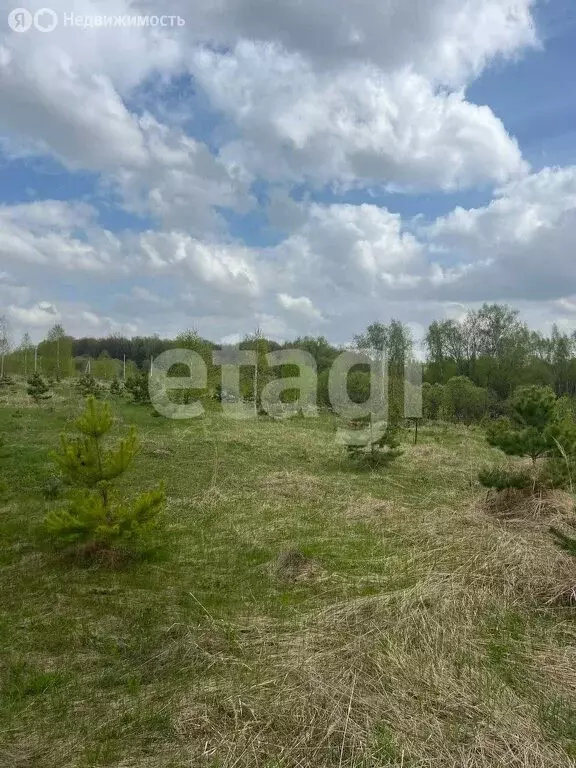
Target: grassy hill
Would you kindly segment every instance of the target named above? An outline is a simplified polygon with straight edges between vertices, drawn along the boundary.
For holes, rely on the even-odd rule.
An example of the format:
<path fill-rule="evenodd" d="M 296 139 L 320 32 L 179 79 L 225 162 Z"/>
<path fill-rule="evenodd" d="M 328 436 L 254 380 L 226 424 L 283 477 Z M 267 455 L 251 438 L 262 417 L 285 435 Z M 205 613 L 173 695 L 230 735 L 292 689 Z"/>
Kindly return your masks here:
<path fill-rule="evenodd" d="M 149 408 L 115 402 L 119 433 L 136 424 L 142 449 L 125 482 L 139 491 L 164 478 L 168 494 L 168 538 L 164 557 L 116 568 L 74 565 L 39 545 L 37 529 L 50 504 L 43 496 L 54 483 L 48 456 L 81 408 L 81 401 L 63 389 L 42 407 L 30 406 L 20 391 L 5 396 L 0 406 L 1 478 L 9 488 L 0 497 L 0 674 L 0 764 L 17 768 L 116 766 L 124 768 L 256 768 L 416 766 L 570 766 L 576 754 L 576 623 L 567 596 L 576 582 L 576 561 L 553 546 L 543 520 L 503 521 L 483 510 L 477 470 L 496 456 L 479 430 L 435 425 L 422 428 L 417 447 L 405 433 L 405 456 L 389 468 L 373 472 L 353 470 L 336 442 L 334 418 L 233 422 L 216 413 L 188 423 L 154 418 Z"/>

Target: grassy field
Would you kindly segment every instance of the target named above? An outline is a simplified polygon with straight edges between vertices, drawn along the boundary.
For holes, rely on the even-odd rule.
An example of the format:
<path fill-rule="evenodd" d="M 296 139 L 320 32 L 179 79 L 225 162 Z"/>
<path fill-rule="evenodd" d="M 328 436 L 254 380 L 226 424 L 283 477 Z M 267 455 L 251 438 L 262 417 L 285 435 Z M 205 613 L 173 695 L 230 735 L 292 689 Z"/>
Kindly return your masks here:
<path fill-rule="evenodd" d="M 477 469 L 497 456 L 477 429 L 435 426 L 422 427 L 417 447 L 405 433 L 405 456 L 390 468 L 369 473 L 352 470 L 335 440 L 335 421 L 329 416 L 311 420 L 231 422 L 214 412 L 199 420 L 180 423 L 152 417 L 150 409 L 117 402 L 118 435 L 135 423 L 141 438 L 141 452 L 126 478 L 127 489 L 141 490 L 164 478 L 168 494 L 168 543 L 166 556 L 114 570 L 73 565 L 39 546 L 37 529 L 49 505 L 42 493 L 53 471 L 47 456 L 82 405 L 63 391 L 46 406 L 30 406 L 22 395 L 6 395 L 0 405 L 0 430 L 6 441 L 0 460 L 1 479 L 9 486 L 0 500 L 0 646 L 0 764 L 14 768 L 85 768 L 89 766 L 249 768 L 420 766 L 571 766 L 576 755 L 576 608 L 555 597 L 576 585 L 576 561 L 552 545 L 545 520 L 501 520 L 483 511 Z M 299 549 L 305 560 L 281 555 Z"/>

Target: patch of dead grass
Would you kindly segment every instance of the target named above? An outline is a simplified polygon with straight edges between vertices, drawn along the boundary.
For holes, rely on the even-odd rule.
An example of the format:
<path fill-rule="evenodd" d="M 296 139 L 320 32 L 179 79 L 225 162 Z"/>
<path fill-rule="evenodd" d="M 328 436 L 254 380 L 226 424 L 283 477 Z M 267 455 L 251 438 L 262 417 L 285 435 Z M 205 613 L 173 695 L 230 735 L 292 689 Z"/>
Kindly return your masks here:
<path fill-rule="evenodd" d="M 397 766 L 418 766 L 429 768 L 561 767 L 573 765 L 560 742 L 543 734 L 540 711 L 542 687 L 549 699 L 570 700 L 575 698 L 574 652 L 562 648 L 536 626 L 522 620 L 518 631 L 507 627 L 544 600 L 574 568 L 573 560 L 540 536 L 517 537 L 488 519 L 478 519 L 474 507 L 461 513 L 468 523 L 453 531 L 453 539 L 414 556 L 414 568 L 421 572 L 416 585 L 389 592 L 342 600 L 316 609 L 291 626 L 260 621 L 237 634 L 237 653 L 253 671 L 209 689 L 199 687 L 192 700 L 182 702 L 177 732 L 198 747 L 192 758 L 220 768 L 262 766 L 314 768 Z M 421 535 L 436 530 L 435 509 L 421 519 Z"/>
<path fill-rule="evenodd" d="M 270 573 L 273 578 L 281 582 L 301 583 L 319 579 L 326 575 L 324 570 L 318 561 L 308 557 L 297 550 L 293 549 L 281 552 L 270 565 Z"/>
<path fill-rule="evenodd" d="M 387 519 L 402 514 L 402 507 L 397 503 L 367 495 L 355 499 L 350 502 L 343 511 L 343 515 L 346 519 L 356 521 L 370 523 L 385 523 Z"/>
<path fill-rule="evenodd" d="M 545 520 L 548 525 L 552 521 L 560 521 L 574 516 L 574 498 L 569 494 L 560 490 L 544 490 L 533 492 L 531 490 L 505 489 L 500 491 L 494 490 L 488 491 L 482 504 L 483 509 L 490 514 L 502 519 L 512 521 L 529 521 L 536 522 Z"/>
<path fill-rule="evenodd" d="M 310 496 L 316 496 L 325 492 L 327 488 L 321 477 L 294 470 L 291 471 L 285 470 L 268 474 L 262 478 L 261 483 L 262 489 L 276 495 L 293 497 L 295 493 Z"/>

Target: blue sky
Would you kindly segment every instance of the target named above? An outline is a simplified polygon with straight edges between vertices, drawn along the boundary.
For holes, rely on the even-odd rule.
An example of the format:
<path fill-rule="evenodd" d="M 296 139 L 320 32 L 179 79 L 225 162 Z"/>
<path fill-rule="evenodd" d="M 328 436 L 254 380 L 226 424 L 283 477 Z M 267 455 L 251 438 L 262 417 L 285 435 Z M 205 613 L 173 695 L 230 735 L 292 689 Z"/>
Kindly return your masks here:
<path fill-rule="evenodd" d="M 565 165 L 574 163 L 576 156 L 576 92 L 570 87 L 571 75 L 576 69 L 576 5 L 570 0 L 552 0 L 535 8 L 535 18 L 542 40 L 542 48 L 531 52 L 516 61 L 491 67 L 470 87 L 469 98 L 476 103 L 486 103 L 501 117 L 510 132 L 517 137 L 525 155 L 535 169 L 551 165 Z"/>
<path fill-rule="evenodd" d="M 186 22 L 178 28 L 82 29 L 63 26 L 66 2 L 52 3 L 60 22 L 54 32 L 0 30 L 0 312 L 9 317 L 15 337 L 27 330 L 39 339 L 56 320 L 72 334 L 147 333 L 173 334 L 189 326 L 216 340 L 233 340 L 257 326 L 276 338 L 321 334 L 342 343 L 372 320 L 399 317 L 420 337 L 433 317 L 457 317 L 482 301 L 512 302 L 530 324 L 548 331 L 554 322 L 572 330 L 576 316 L 576 269 L 571 247 L 576 231 L 576 96 L 570 82 L 576 63 L 576 7 L 567 0 L 428 0 L 407 0 L 400 6 L 390 0 L 286 2 L 275 14 L 263 0 L 169 4 Z M 73 7 L 78 15 L 142 13 L 137 3 L 124 0 L 81 1 Z"/>

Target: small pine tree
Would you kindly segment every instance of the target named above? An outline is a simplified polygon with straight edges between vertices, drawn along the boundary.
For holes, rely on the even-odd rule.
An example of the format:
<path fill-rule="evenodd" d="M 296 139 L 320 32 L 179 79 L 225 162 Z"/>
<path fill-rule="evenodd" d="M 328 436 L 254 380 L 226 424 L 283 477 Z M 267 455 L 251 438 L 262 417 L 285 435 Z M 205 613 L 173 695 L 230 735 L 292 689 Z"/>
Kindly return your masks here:
<path fill-rule="evenodd" d="M 559 421 L 567 420 L 574 421 L 576 414 L 576 400 L 568 395 L 563 395 L 557 399 L 554 410 L 556 419 Z"/>
<path fill-rule="evenodd" d="M 118 379 L 119 378 L 114 378 L 110 386 L 110 394 L 116 397 L 123 395 L 123 388 Z"/>
<path fill-rule="evenodd" d="M 109 404 L 101 404 L 93 397 L 88 397 L 84 414 L 75 423 L 81 437 L 73 439 L 62 435 L 60 451 L 52 455 L 66 482 L 73 490 L 69 492 L 67 506 L 50 512 L 45 521 L 48 532 L 59 542 L 80 545 L 85 553 L 97 554 L 138 548 L 158 525 L 158 517 L 165 503 L 165 496 L 162 485 L 128 502 L 115 500 L 114 482 L 127 470 L 137 451 L 137 440 L 134 428 L 115 448 L 105 447 L 104 439 L 113 427 L 113 417 Z"/>
<path fill-rule="evenodd" d="M 372 468 L 389 464 L 404 453 L 399 448 L 400 444 L 397 435 L 397 429 L 390 425 L 383 426 L 375 423 L 371 418 L 368 422 L 354 424 L 355 428 L 361 427 L 362 434 L 357 442 L 347 445 L 346 449 L 349 457 L 358 463 L 367 465 Z"/>
<path fill-rule="evenodd" d="M 529 457 L 532 462 L 532 472 L 507 472 L 498 468 L 480 471 L 479 478 L 484 486 L 498 490 L 509 488 L 524 489 L 542 487 L 563 487 L 571 473 L 573 459 L 576 455 L 576 425 L 566 420 L 558 421 L 555 411 L 556 397 L 551 388 L 533 385 L 518 388 L 511 400 L 511 419 L 501 419 L 488 430 L 487 437 L 489 444 L 500 449 L 508 456 Z M 537 465 L 540 459 L 546 459 L 547 463 L 542 466 Z"/>
<path fill-rule="evenodd" d="M 149 383 L 149 376 L 145 371 L 141 371 L 136 374 L 128 378 L 125 385 L 125 389 L 131 394 L 133 402 L 137 404 L 147 405 L 150 404 Z"/>
<path fill-rule="evenodd" d="M 99 399 L 102 395 L 102 389 L 95 378 L 91 373 L 84 373 L 75 383 L 75 388 L 83 398 L 92 397 Z"/>
<path fill-rule="evenodd" d="M 27 394 L 32 397 L 35 403 L 38 404 L 43 400 L 49 399 L 52 395 L 50 392 L 50 388 L 39 373 L 34 373 L 27 381 L 28 386 L 27 390 Z"/>

